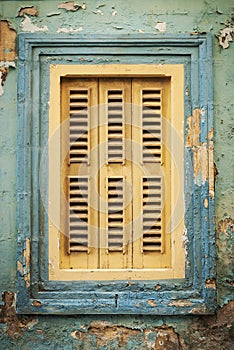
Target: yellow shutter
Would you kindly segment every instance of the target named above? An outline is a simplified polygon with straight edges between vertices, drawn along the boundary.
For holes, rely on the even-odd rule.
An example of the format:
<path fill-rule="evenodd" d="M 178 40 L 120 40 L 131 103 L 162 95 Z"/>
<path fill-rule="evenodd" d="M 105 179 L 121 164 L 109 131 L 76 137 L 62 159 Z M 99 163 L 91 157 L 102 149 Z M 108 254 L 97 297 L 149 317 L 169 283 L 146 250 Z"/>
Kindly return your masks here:
<path fill-rule="evenodd" d="M 52 205 L 50 211 L 56 220 L 50 227 L 50 254 L 52 261 L 58 263 L 55 267 L 51 266 L 51 279 L 115 279 L 150 279 L 183 276 L 183 253 L 178 259 L 178 252 L 182 252 L 181 244 L 178 238 L 182 235 L 183 221 L 171 232 L 170 225 L 178 195 L 177 190 L 179 178 L 183 178 L 176 167 L 176 161 L 171 155 L 174 143 L 172 130 L 174 127 L 177 133 L 182 130 L 182 112 L 183 94 L 182 67 L 163 66 L 166 75 L 161 74 L 161 66 L 142 66 L 142 71 L 136 66 L 105 66 L 100 69 L 100 75 L 96 73 L 95 67 L 58 67 L 50 72 L 55 78 L 51 85 L 51 113 L 53 117 L 50 128 L 50 134 L 56 130 L 56 124 L 59 129 L 60 148 L 54 162 L 50 162 L 50 196 L 55 204 L 55 210 Z M 53 185 L 53 163 L 58 173 L 57 158 L 60 158 L 61 179 L 59 195 L 53 194 L 53 188 L 58 189 L 58 181 Z M 50 160 L 53 156 L 58 141 L 56 136 L 56 142 L 50 145 Z M 56 243 L 52 240 L 55 236 L 59 237 L 59 257 L 56 248 Z M 177 146 L 182 155 L 183 143 Z M 115 76 L 110 77 L 112 68 Z M 60 126 L 57 120 L 60 114 Z M 76 70 L 81 73 L 76 77 Z M 71 71 L 70 78 L 66 71 Z M 117 73 L 118 69 L 123 75 Z"/>

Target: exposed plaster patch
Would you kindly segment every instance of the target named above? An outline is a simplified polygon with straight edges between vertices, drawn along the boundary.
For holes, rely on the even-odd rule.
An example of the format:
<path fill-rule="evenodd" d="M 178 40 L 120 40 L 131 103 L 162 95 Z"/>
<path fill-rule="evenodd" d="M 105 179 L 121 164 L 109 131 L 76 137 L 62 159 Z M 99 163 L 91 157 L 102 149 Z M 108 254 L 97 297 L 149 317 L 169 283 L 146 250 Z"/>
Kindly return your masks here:
<path fill-rule="evenodd" d="M 30 32 L 34 33 L 32 32 L 43 32 L 48 31 L 48 28 L 45 24 L 43 27 L 39 27 L 35 25 L 27 15 L 25 15 L 25 17 L 21 24 L 22 31 Z"/>
<path fill-rule="evenodd" d="M 177 334 L 173 328 L 174 327 L 167 327 L 160 329 L 157 333 L 157 337 L 155 343 L 155 347 L 153 347 L 157 350 L 184 350 L 188 349 L 188 348 L 186 344 L 183 339 L 183 338 L 180 337 L 178 333 Z"/>
<path fill-rule="evenodd" d="M 207 288 L 216 289 L 216 280 L 214 279 L 207 279 L 205 283 L 205 287 Z"/>
<path fill-rule="evenodd" d="M 207 145 L 206 143 L 202 143 L 201 145 L 197 147 L 193 147 L 194 167 L 194 179 L 196 184 L 199 185 L 204 184 L 208 178 L 208 154 Z"/>
<path fill-rule="evenodd" d="M 16 315 L 15 304 L 15 297 L 14 293 L 7 291 L 2 294 L 2 300 L 4 301 L 4 305 L 1 308 L 0 319 L 0 323 L 5 323 L 7 326 L 6 330 L 6 334 L 11 338 L 13 339 L 23 335 L 22 329 L 31 330 L 38 322 L 38 320 L 34 318 L 28 317 L 19 317 Z"/>
<path fill-rule="evenodd" d="M 25 282 L 27 289 L 30 285 L 30 247 L 30 241 L 27 237 L 25 249 L 24 249 L 22 254 L 23 264 L 21 261 L 17 261 L 17 269 L 20 274 L 24 277 Z"/>
<path fill-rule="evenodd" d="M 32 302 L 32 306 L 39 308 L 42 306 L 41 302 L 37 300 L 35 300 Z"/>
<path fill-rule="evenodd" d="M 148 299 L 148 304 L 152 307 L 156 307 L 157 305 L 156 303 L 155 305 L 155 300 L 154 299 L 150 299 L 149 301 Z"/>
<path fill-rule="evenodd" d="M 63 28 L 58 28 L 57 33 L 75 33 L 79 32 L 83 30 L 83 27 L 81 27 L 74 29 L 70 28 L 70 29 L 62 27 Z"/>
<path fill-rule="evenodd" d="M 192 116 L 187 117 L 187 131 L 186 146 L 192 149 L 193 153 L 194 175 L 195 184 L 199 185 L 204 184 L 208 179 L 209 183 L 209 194 L 211 199 L 215 198 L 214 197 L 214 189 L 215 173 L 214 158 L 213 151 L 214 153 L 213 134 L 213 127 L 208 133 L 207 138 L 207 142 L 200 143 L 200 132 L 201 134 L 200 125 L 200 115 L 203 119 L 204 109 L 202 113 L 198 108 L 194 110 Z"/>
<path fill-rule="evenodd" d="M 65 9 L 66 11 L 70 11 L 74 12 L 80 10 L 78 9 L 82 9 L 85 10 L 86 8 L 86 4 L 84 3 L 80 5 L 79 4 L 75 4 L 75 2 L 73 1 L 69 1 L 67 2 L 66 2 L 58 4 L 58 8 L 61 9 Z"/>
<path fill-rule="evenodd" d="M 200 146 L 200 108 L 199 110 L 198 108 L 193 111 L 193 115 L 188 117 L 187 120 L 187 124 L 188 128 L 187 129 L 187 133 L 186 146 L 189 147 Z"/>
<path fill-rule="evenodd" d="M 208 133 L 208 143 L 209 141 L 208 148 L 208 155 L 209 163 L 208 167 L 209 175 L 209 194 L 211 199 L 214 199 L 215 184 L 215 180 L 217 173 L 217 169 L 214 163 L 214 144 L 213 140 L 214 132 L 213 127 Z"/>
<path fill-rule="evenodd" d="M 1 47 L 0 54 L 0 96 L 2 96 L 4 92 L 3 86 L 4 86 L 8 72 L 9 72 L 9 67 L 14 67 L 15 69 L 15 62 L 13 61 L 16 57 L 16 50 L 15 46 L 16 34 L 15 30 L 11 29 L 8 21 L 2 20 L 4 21 L 0 21 L 0 49 Z"/>
<path fill-rule="evenodd" d="M 10 62 L 15 60 L 17 56 L 16 53 L 15 40 L 16 42 L 16 32 L 14 29 L 10 28 L 10 24 L 7 20 L 3 20 L 1 21 L 0 22 L 0 34 L 1 32 L 0 39 L 0 48 L 1 46 L 0 55 L 0 61 L 6 62 Z"/>
<path fill-rule="evenodd" d="M 233 40 L 234 27 L 233 27 L 230 26 L 220 30 L 220 35 L 217 36 L 219 41 L 219 45 L 224 49 L 227 49 L 229 46 L 229 42 L 232 42 Z"/>
<path fill-rule="evenodd" d="M 113 324 L 109 322 L 94 321 L 92 322 L 91 322 L 87 332 L 88 332 L 89 335 L 93 335 L 97 338 L 96 339 L 98 347 L 101 347 L 107 345 L 108 343 L 117 339 L 118 343 L 118 346 L 121 347 L 128 343 L 129 339 L 129 337 L 133 337 L 137 335 L 137 334 L 141 332 L 141 330 L 137 329 L 133 329 L 129 327 L 126 327 L 115 324 Z M 84 333 L 80 331 L 76 331 L 76 333 L 72 332 L 73 336 L 80 338 L 84 337 Z M 86 336 L 88 334 L 86 333 L 85 333 Z"/>
<path fill-rule="evenodd" d="M 209 203 L 207 198 L 205 198 L 203 203 L 205 208 L 208 208 Z"/>
<path fill-rule="evenodd" d="M 26 15 L 34 16 L 38 16 L 38 12 L 36 8 L 34 6 L 30 6 L 28 7 L 24 7 L 19 10 L 18 15 L 19 17 L 23 17 L 26 13 Z"/>
<path fill-rule="evenodd" d="M 170 301 L 172 302 L 168 303 L 168 306 L 183 307 L 187 307 L 192 306 L 192 302 L 191 302 L 187 300 L 176 300 L 174 301 Z"/>
<path fill-rule="evenodd" d="M 156 26 L 155 24 L 155 29 L 156 29 L 160 32 L 165 32 L 167 27 L 167 26 L 166 22 L 157 22 Z"/>
<path fill-rule="evenodd" d="M 224 233 L 229 239 L 230 237 L 230 236 L 228 232 L 229 228 L 234 234 L 234 219 L 233 221 L 230 217 L 220 221 L 218 227 L 218 233 Z"/>

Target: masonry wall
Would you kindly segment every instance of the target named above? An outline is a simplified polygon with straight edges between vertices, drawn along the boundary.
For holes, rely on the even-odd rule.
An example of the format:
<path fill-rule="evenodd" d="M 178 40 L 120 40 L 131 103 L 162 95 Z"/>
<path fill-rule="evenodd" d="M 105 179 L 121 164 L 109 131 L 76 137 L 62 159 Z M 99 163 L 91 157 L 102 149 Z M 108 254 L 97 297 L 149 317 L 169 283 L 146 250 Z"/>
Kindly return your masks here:
<path fill-rule="evenodd" d="M 234 24 L 233 0 L 206 0 L 189 1 L 183 0 L 133 1 L 127 0 L 72 2 L 64 4 L 56 1 L 0 1 L 0 8 L 0 194 L 0 292 L 3 293 L 0 305 L 0 349 L 11 349 L 122 349 L 232 349 L 234 341 L 233 321 L 234 317 L 233 244 L 233 169 L 231 165 L 233 161 L 233 101 L 234 81 L 233 68 L 234 46 L 232 39 Z M 213 36 L 214 108 L 214 135 L 216 175 L 215 198 L 217 263 L 217 288 L 218 310 L 216 315 L 206 316 L 167 317 L 143 316 L 54 316 L 24 317 L 15 315 L 14 302 L 16 266 L 16 161 L 17 139 L 17 35 L 21 32 L 68 33 L 89 34 L 124 34 L 128 33 L 140 35 L 143 33 L 158 34 L 196 33 L 211 32 Z"/>

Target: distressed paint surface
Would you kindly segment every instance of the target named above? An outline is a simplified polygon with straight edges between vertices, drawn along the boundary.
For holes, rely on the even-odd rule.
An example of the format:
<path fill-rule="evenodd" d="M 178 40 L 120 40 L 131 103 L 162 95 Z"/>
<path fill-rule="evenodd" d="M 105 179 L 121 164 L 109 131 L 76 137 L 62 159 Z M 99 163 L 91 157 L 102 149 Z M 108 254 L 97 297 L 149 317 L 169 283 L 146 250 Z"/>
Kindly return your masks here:
<path fill-rule="evenodd" d="M 5 305 L 0 312 L 0 344 L 2 349 L 22 349 L 35 348 L 40 349 L 118 349 L 158 349 L 162 348 L 171 349 L 230 349 L 233 343 L 233 257 L 233 192 L 230 165 L 233 158 L 233 77 L 233 56 L 234 44 L 229 40 L 231 33 L 225 30 L 227 21 L 233 26 L 232 18 L 233 1 L 229 0 L 187 2 L 183 0 L 166 2 L 161 0 L 156 3 L 149 0 L 128 3 L 121 0 L 114 4 L 110 2 L 99 2 L 88 0 L 86 6 L 78 11 L 68 11 L 58 7 L 63 1 L 27 1 L 27 7 L 36 7 L 39 16 L 31 18 L 29 29 L 48 28 L 47 33 L 56 33 L 61 27 L 71 33 L 82 27 L 82 34 L 105 33 L 115 34 L 138 33 L 160 33 L 156 27 L 158 23 L 167 23 L 160 27 L 166 34 L 208 32 L 213 34 L 214 82 L 214 138 L 206 135 L 207 139 L 200 140 L 198 157 L 204 157 L 207 152 L 202 152 L 202 145 L 207 142 L 208 152 L 212 152 L 218 173 L 215 185 L 216 242 L 217 250 L 217 290 L 220 309 L 216 316 L 161 317 L 151 316 L 63 316 L 17 317 L 14 313 L 13 299 L 11 294 L 4 294 Z M 17 113 L 16 107 L 17 97 L 16 89 L 17 81 L 17 70 L 11 68 L 5 80 L 4 93 L 0 98 L 1 145 L 0 158 L 0 208 L 1 231 L 0 238 L 0 291 L 16 291 L 15 281 L 16 259 L 16 147 Z M 0 19 L 7 20 L 16 31 L 20 34 L 25 16 L 17 17 L 22 5 L 17 1 L 0 1 Z M 206 169 L 200 169 L 201 179 L 205 179 L 207 172 L 214 172 L 213 163 Z M 225 35 L 223 42 L 229 46 L 224 51 L 220 46 L 219 41 L 215 36 Z M 207 288 L 213 289 L 216 283 L 212 280 L 207 282 Z M 210 198 L 212 199 L 215 183 L 210 183 Z M 29 259 L 28 248 L 25 247 L 24 263 Z M 204 208 L 209 210 L 208 202 L 204 196 Z M 6 61 L 15 61 L 14 56 Z M 155 301 L 149 298 L 150 304 Z"/>

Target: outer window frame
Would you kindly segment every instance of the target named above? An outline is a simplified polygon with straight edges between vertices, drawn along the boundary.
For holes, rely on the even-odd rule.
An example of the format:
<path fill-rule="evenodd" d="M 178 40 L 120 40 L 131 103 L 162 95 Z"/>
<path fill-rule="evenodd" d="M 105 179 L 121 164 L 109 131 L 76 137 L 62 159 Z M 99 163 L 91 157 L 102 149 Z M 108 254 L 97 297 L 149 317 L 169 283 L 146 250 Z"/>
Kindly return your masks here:
<path fill-rule="evenodd" d="M 189 36 L 124 36 L 118 37 L 108 36 L 104 37 L 96 36 L 89 37 L 28 34 L 21 34 L 19 38 L 19 69 L 18 92 L 19 119 L 18 136 L 18 190 L 17 194 L 18 210 L 17 228 L 18 238 L 17 273 L 18 286 L 17 291 L 17 309 L 18 313 L 57 314 L 147 314 L 162 315 L 185 314 L 204 314 L 214 312 L 216 307 L 215 272 L 214 197 L 213 155 L 213 124 L 212 51 L 211 35 Z M 80 63 L 87 64 L 102 64 L 106 62 L 140 64 L 184 64 L 185 71 L 184 92 L 185 122 L 184 132 L 186 141 L 184 166 L 185 188 L 185 215 L 186 275 L 184 279 L 127 282 L 123 281 L 84 281 L 78 282 L 48 281 L 48 223 L 47 212 L 42 204 L 41 196 L 47 198 L 47 193 L 42 193 L 39 181 L 40 162 L 45 142 L 48 138 L 49 89 L 48 85 L 49 69 L 50 64 Z"/>

